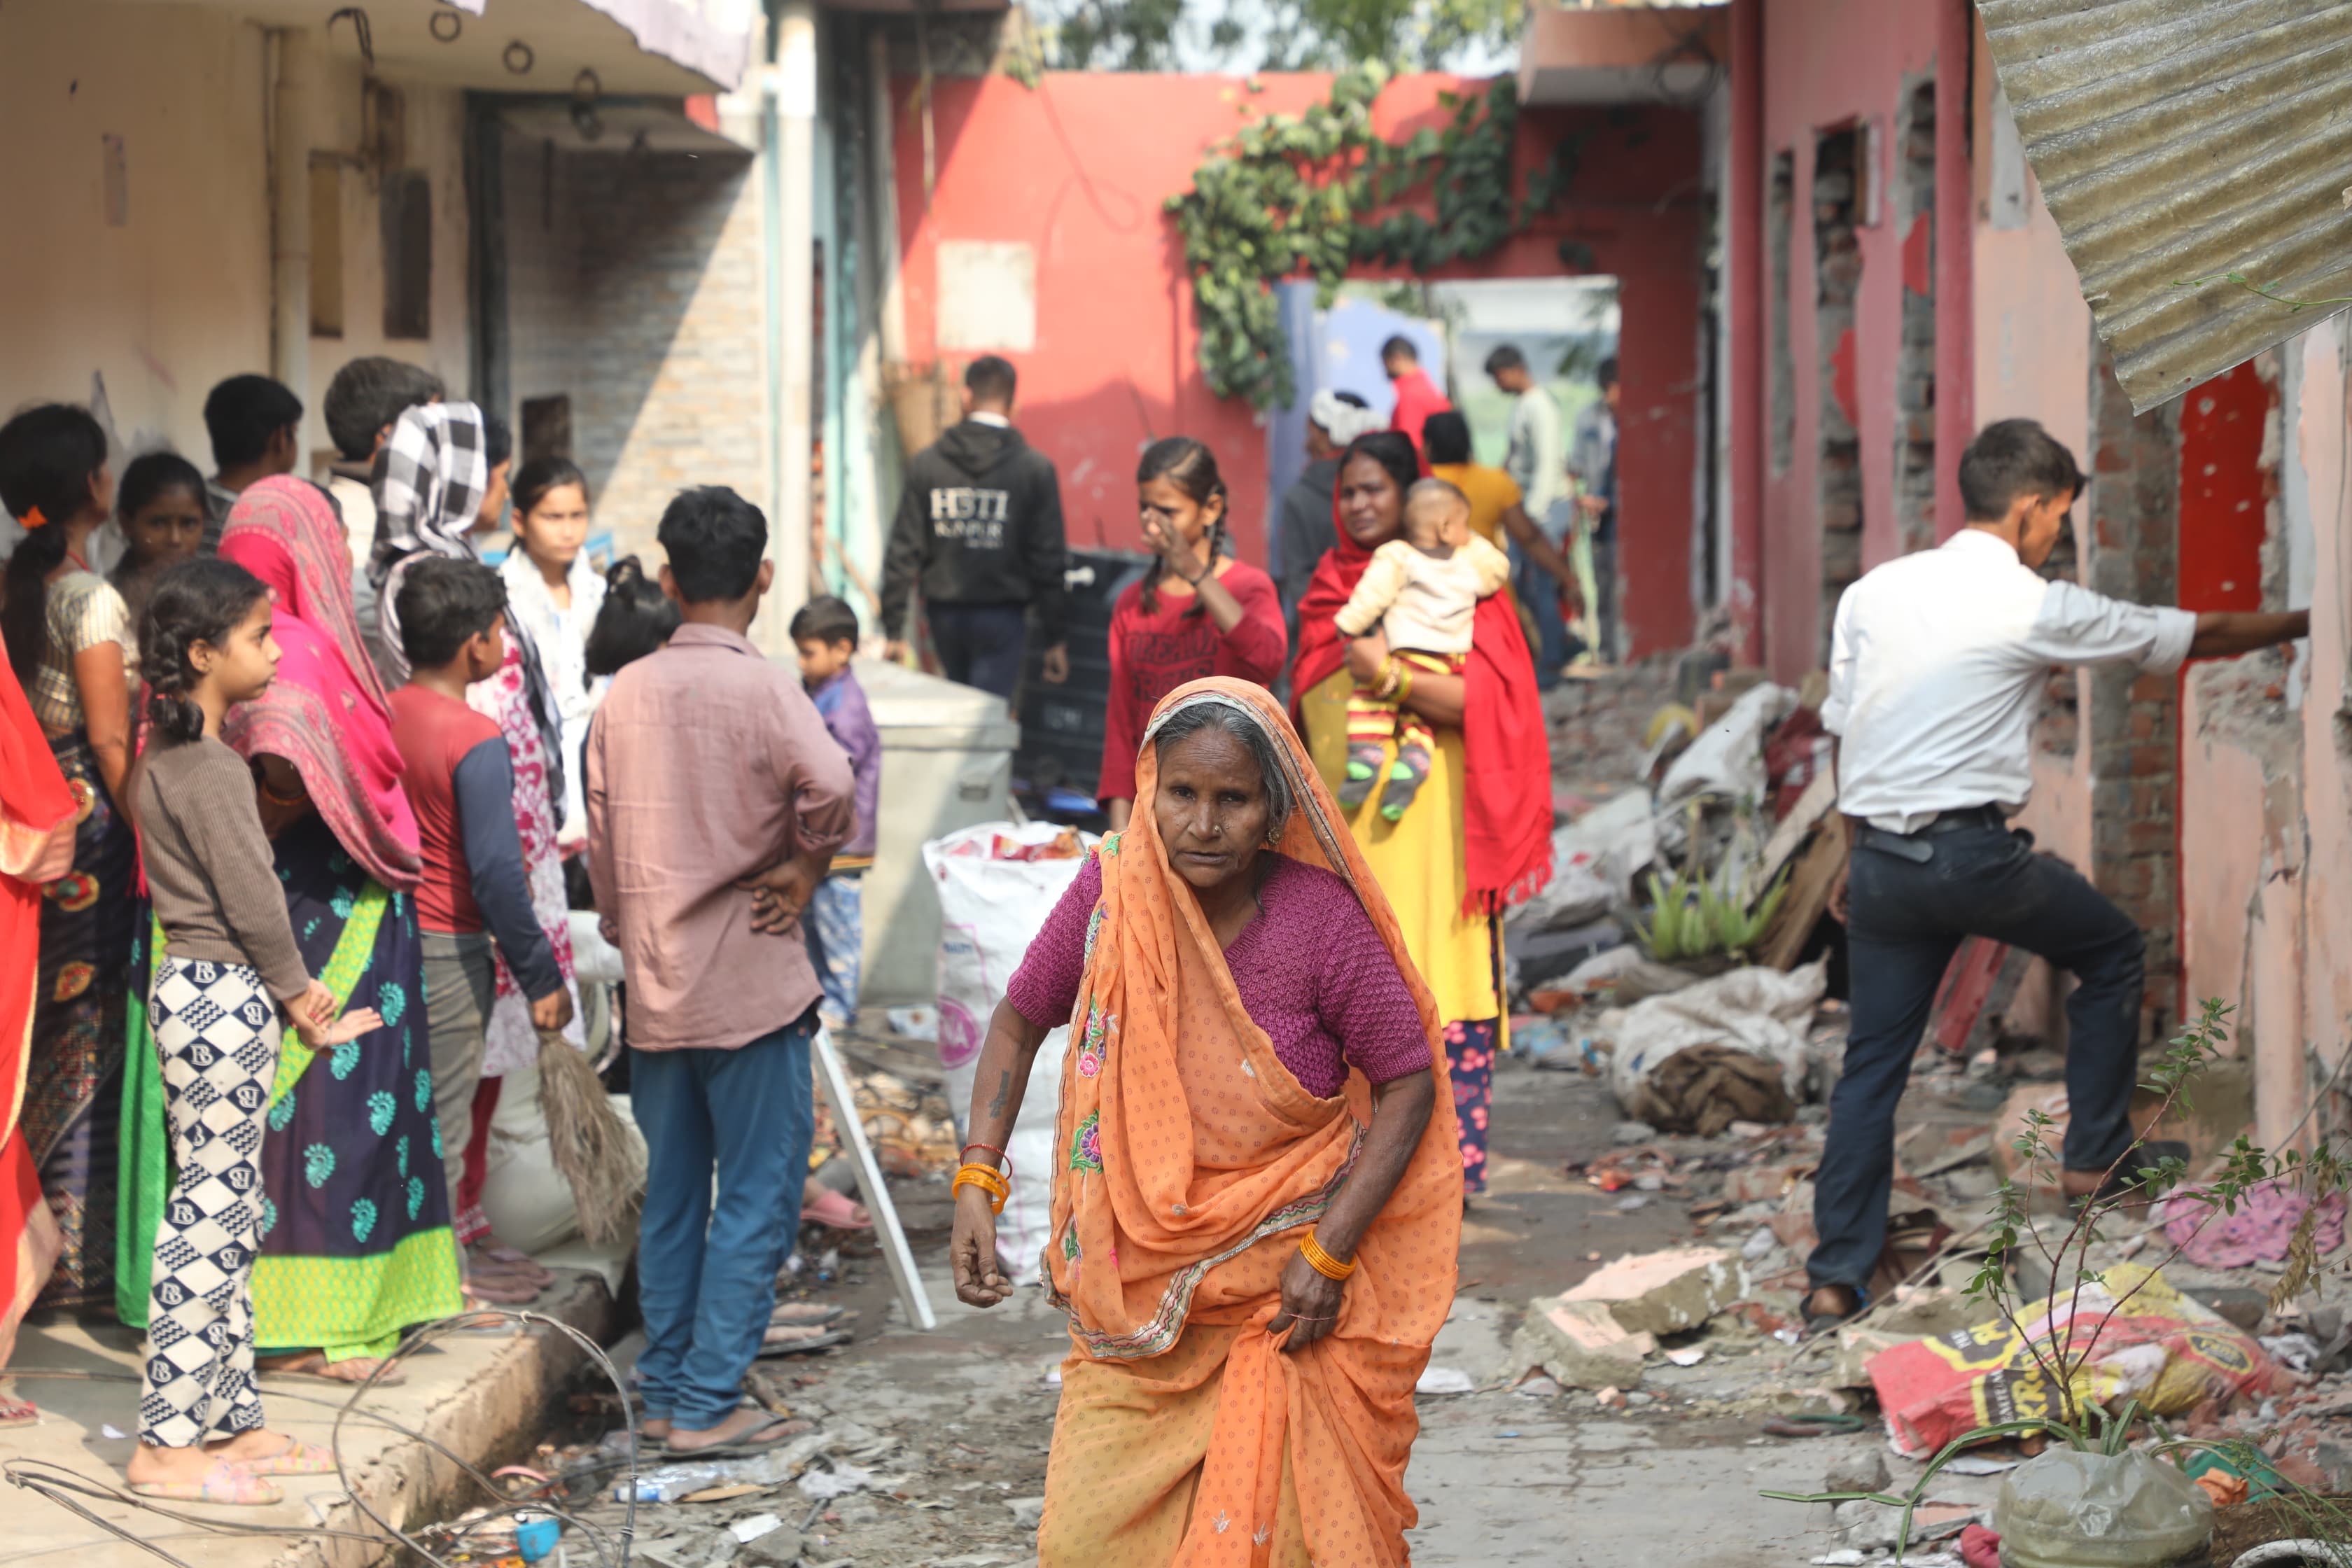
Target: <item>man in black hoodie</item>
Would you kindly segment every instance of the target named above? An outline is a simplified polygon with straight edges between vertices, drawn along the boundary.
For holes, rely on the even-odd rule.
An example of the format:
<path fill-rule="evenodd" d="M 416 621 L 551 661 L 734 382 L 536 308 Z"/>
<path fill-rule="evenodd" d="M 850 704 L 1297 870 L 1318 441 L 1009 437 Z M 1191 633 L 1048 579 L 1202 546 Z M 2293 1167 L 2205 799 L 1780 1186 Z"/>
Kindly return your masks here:
<path fill-rule="evenodd" d="M 1043 678 L 1056 684 L 1067 679 L 1068 662 L 1064 635 L 1065 530 L 1056 474 L 1050 461 L 1026 444 L 1009 421 L 1016 383 L 1013 366 L 999 356 L 982 356 L 965 371 L 964 418 L 910 460 L 884 563 L 880 612 L 890 659 L 902 659 L 908 598 L 919 576 L 934 648 L 948 679 L 1011 699 L 1024 662 L 1025 606 L 1034 604 L 1044 641 Z"/>

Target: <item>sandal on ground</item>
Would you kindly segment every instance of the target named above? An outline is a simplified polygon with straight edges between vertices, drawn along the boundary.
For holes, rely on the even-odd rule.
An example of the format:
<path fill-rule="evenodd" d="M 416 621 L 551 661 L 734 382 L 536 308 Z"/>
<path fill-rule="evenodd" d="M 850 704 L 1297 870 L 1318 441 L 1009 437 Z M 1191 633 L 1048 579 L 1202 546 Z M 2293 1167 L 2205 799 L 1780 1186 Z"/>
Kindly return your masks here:
<path fill-rule="evenodd" d="M 760 1359 L 812 1352 L 850 1343 L 853 1337 L 845 1331 L 790 1326 L 768 1329 L 754 1356 Z"/>
<path fill-rule="evenodd" d="M 225 1460 L 216 1462 L 199 1482 L 131 1482 L 127 1489 L 137 1497 L 156 1500 L 210 1503 L 223 1506 L 264 1507 L 284 1502 L 284 1492 L 265 1478 L 242 1466 Z"/>
<path fill-rule="evenodd" d="M 781 1302 L 772 1309 L 769 1321 L 772 1327 L 800 1327 L 821 1328 L 839 1321 L 845 1316 L 845 1309 L 840 1305 L 813 1301 Z"/>
<path fill-rule="evenodd" d="M 1868 1291 L 1855 1287 L 1822 1287 L 1808 1291 L 1802 1305 L 1804 1336 L 1809 1339 L 1831 1332 L 1861 1315 L 1869 1306 Z M 1842 1289 L 1851 1294 L 1854 1305 L 1845 1311 L 1817 1312 L 1812 1306 L 1814 1299 L 1824 1291 Z"/>
<path fill-rule="evenodd" d="M 0 1395 L 0 1428 L 28 1426 L 39 1423 L 41 1413 L 32 1402 L 9 1396 Z"/>
<path fill-rule="evenodd" d="M 264 1360 L 256 1368 L 261 1375 L 328 1384 L 349 1390 L 367 1382 L 370 1372 L 381 1363 L 382 1357 L 356 1357 L 331 1362 L 322 1352 L 315 1351 L 288 1358 L 277 1365 Z M 404 1373 L 395 1369 L 377 1377 L 373 1386 L 378 1389 L 401 1386 L 407 1381 Z M 338 1367 L 351 1369 L 345 1372 L 334 1371 Z"/>
<path fill-rule="evenodd" d="M 680 1447 L 675 1440 L 675 1431 L 665 1442 L 668 1451 L 675 1456 L 720 1458 L 769 1449 L 812 1428 L 812 1423 L 769 1413 L 744 1431 L 722 1443 L 694 1447 Z"/>
<path fill-rule="evenodd" d="M 868 1230 L 873 1226 L 871 1218 L 862 1206 L 854 1203 L 844 1194 L 827 1189 L 815 1200 L 803 1205 L 802 1219 L 835 1229 L 856 1231 Z"/>
<path fill-rule="evenodd" d="M 268 1477 L 333 1474 L 338 1468 L 331 1450 L 289 1437 L 286 1447 L 276 1454 L 257 1459 L 232 1459 L 228 1462 L 255 1475 Z"/>

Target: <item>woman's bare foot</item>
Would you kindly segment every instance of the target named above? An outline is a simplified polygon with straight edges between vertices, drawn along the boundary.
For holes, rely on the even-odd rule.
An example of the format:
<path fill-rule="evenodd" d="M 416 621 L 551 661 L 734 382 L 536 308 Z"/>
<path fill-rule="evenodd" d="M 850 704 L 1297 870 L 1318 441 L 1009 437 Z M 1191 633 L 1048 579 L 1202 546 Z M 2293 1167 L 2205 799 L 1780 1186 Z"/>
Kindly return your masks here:
<path fill-rule="evenodd" d="M 142 1441 L 126 1467 L 125 1477 L 132 1485 L 200 1483 L 220 1462 L 265 1458 L 287 1450 L 292 1440 L 285 1434 L 257 1427 L 225 1441 L 217 1441 L 201 1447 L 164 1447 Z"/>
<path fill-rule="evenodd" d="M 366 1383 L 383 1363 L 382 1358 L 356 1357 L 331 1362 L 321 1350 L 310 1350 L 288 1354 L 257 1358 L 257 1364 L 259 1371 L 312 1376 L 356 1384 Z"/>

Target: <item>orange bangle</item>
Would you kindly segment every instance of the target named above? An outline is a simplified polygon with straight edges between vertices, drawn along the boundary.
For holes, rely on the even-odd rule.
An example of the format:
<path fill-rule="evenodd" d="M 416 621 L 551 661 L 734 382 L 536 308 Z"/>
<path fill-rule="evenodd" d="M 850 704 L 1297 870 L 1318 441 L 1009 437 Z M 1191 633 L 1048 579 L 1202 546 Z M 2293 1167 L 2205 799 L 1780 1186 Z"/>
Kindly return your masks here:
<path fill-rule="evenodd" d="M 1009 1195 L 1009 1184 L 1004 1176 L 991 1166 L 968 1163 L 959 1167 L 951 1184 L 951 1198 L 959 1194 L 961 1188 L 967 1185 L 978 1186 L 990 1194 L 992 1213 L 1001 1214 Z"/>
<path fill-rule="evenodd" d="M 1341 1261 L 1322 1247 L 1311 1231 L 1301 1236 L 1299 1249 L 1309 1264 L 1317 1272 L 1331 1279 L 1344 1281 L 1360 1267 L 1359 1260 Z"/>

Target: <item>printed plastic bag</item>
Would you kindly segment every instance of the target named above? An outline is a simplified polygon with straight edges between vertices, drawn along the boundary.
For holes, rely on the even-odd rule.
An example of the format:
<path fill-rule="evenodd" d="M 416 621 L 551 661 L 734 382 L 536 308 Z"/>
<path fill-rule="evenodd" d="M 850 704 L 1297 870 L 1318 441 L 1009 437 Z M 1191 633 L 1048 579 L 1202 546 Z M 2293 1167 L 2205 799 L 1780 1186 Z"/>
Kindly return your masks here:
<path fill-rule="evenodd" d="M 942 921 L 938 974 L 938 1045 L 959 1142 L 967 1138 L 978 1058 L 989 1019 L 1039 929 L 1082 868 L 1092 843 L 1073 830 L 1052 824 L 981 824 L 925 844 L 921 852 L 940 900 Z M 1069 1032 L 1065 1025 L 1050 1033 L 1038 1052 L 1008 1149 L 1013 1163 L 1013 1194 L 998 1220 L 998 1255 L 1017 1283 L 1034 1281 L 1050 1224 L 1050 1184 L 1059 1082 Z"/>
<path fill-rule="evenodd" d="M 2053 1347 L 2067 1346 L 2076 1364 L 2070 1383 L 2077 1401 L 2115 1409 L 2133 1398 L 2149 1414 L 2170 1416 L 2213 1398 L 2260 1397 L 2294 1382 L 2254 1340 L 2174 1289 L 2157 1270 L 2126 1263 L 2106 1269 L 2104 1284 L 2085 1282 L 2077 1299 L 2062 1291 L 2053 1310 L 2025 1321 L 2023 1336 L 2001 1321 L 1896 1345 L 1870 1359 L 1866 1369 L 1884 1409 L 1892 1446 L 1902 1455 L 1924 1458 L 1973 1428 L 2058 1415 L 2062 1402 L 2029 1347 L 2029 1338 L 2054 1363 Z"/>

